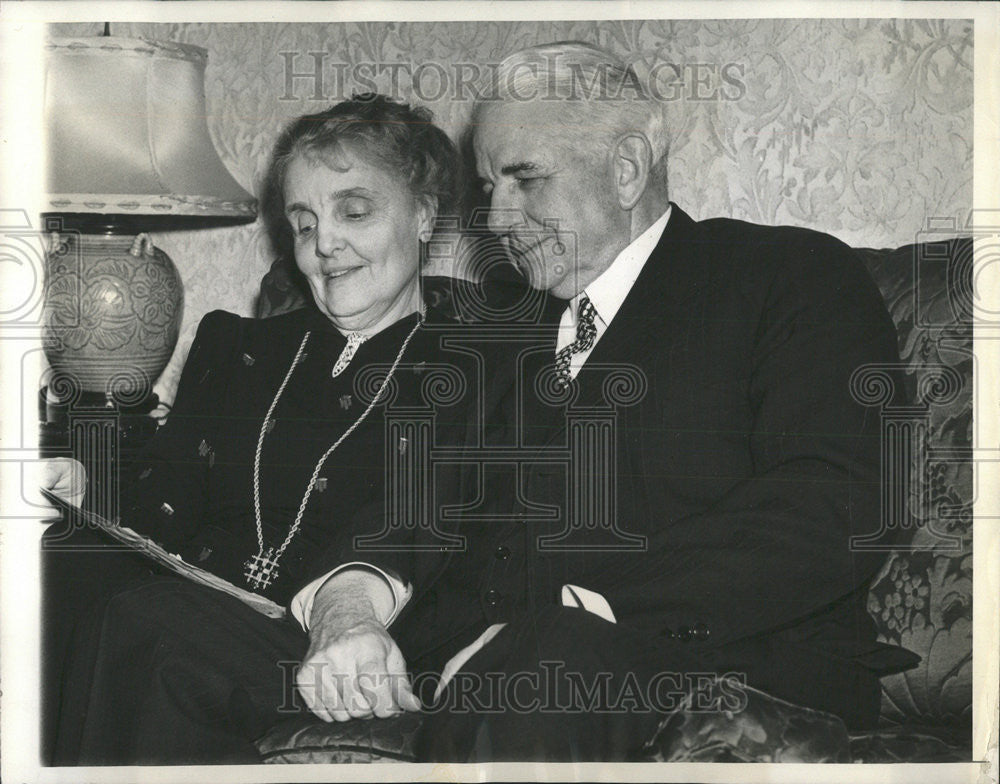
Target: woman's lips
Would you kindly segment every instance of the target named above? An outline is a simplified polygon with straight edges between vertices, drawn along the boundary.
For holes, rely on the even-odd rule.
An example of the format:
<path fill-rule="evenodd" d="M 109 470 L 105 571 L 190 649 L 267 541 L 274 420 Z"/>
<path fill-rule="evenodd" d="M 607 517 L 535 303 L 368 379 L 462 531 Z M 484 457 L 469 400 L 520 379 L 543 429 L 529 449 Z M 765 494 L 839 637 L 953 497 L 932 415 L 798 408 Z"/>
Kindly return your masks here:
<path fill-rule="evenodd" d="M 352 267 L 325 273 L 325 277 L 329 280 L 338 280 L 362 268 L 359 266 Z"/>

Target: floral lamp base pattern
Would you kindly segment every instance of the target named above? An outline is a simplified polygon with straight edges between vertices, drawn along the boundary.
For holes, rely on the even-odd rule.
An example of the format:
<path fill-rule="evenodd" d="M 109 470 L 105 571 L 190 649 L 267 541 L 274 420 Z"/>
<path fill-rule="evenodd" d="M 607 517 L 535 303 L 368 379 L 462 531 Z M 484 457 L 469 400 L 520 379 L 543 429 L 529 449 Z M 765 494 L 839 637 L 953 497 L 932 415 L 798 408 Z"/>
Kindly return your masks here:
<path fill-rule="evenodd" d="M 48 255 L 45 308 L 45 353 L 52 370 L 48 389 L 66 403 L 83 393 L 99 393 L 120 404 L 133 405 L 150 396 L 153 385 L 169 360 L 176 345 L 183 306 L 183 290 L 179 275 L 170 258 L 153 244 L 148 235 L 129 236 L 68 233 L 53 236 Z"/>

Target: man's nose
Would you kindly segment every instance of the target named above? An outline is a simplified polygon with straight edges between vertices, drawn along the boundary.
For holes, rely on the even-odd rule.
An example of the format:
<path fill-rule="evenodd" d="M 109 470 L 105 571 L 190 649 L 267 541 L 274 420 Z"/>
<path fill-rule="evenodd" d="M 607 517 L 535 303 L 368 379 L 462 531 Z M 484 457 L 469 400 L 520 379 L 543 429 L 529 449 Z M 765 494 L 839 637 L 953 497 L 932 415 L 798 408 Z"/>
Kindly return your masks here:
<path fill-rule="evenodd" d="M 512 227 L 525 224 L 524 213 L 509 194 L 504 193 L 505 189 L 498 187 L 492 190 L 488 225 L 491 232 L 500 236 L 505 236 L 510 234 Z"/>

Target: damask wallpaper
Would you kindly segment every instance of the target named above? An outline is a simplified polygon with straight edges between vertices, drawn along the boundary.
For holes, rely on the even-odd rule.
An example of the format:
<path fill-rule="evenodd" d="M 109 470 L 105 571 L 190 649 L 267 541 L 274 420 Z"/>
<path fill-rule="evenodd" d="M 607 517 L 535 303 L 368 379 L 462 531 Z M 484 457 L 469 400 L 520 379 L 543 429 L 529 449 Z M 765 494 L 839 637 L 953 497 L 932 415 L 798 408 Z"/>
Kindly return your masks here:
<path fill-rule="evenodd" d="M 496 62 L 519 47 L 547 41 L 580 39 L 602 44 L 633 60 L 640 74 L 655 74 L 671 121 L 669 168 L 671 198 L 696 218 L 727 216 L 768 224 L 796 224 L 824 230 L 855 246 L 890 247 L 912 242 L 931 216 L 966 219 L 972 196 L 973 23 L 962 20 L 788 20 L 283 24 L 112 24 L 113 34 L 172 40 L 203 46 L 209 51 L 206 85 L 210 132 L 222 159 L 242 186 L 260 196 L 272 144 L 281 128 L 294 116 L 319 110 L 356 90 L 377 89 L 430 107 L 441 125 L 456 138 L 461 133 L 472 104 L 462 87 L 476 67 Z M 177 350 L 156 387 L 162 398 L 171 399 L 196 326 L 205 313 L 217 307 L 250 315 L 259 283 L 275 254 L 263 220 L 247 226 L 157 233 L 154 240 L 176 261 L 185 287 L 184 319 Z M 101 27 L 95 24 L 53 25 L 53 36 L 98 35 Z"/>

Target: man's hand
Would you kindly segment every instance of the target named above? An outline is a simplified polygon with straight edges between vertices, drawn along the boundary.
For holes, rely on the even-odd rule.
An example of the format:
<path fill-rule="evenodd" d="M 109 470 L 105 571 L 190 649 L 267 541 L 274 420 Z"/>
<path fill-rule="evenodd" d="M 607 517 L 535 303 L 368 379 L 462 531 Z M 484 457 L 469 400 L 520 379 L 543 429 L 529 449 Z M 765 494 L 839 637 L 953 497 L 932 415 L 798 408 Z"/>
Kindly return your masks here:
<path fill-rule="evenodd" d="M 84 498 L 86 487 L 86 469 L 81 463 L 71 458 L 50 458 L 43 462 L 40 481 L 40 486 L 79 509 Z"/>
<path fill-rule="evenodd" d="M 329 579 L 316 595 L 310 619 L 311 644 L 296 678 L 297 686 L 310 710 L 325 721 L 345 721 L 351 718 L 389 717 L 404 711 L 419 711 L 421 706 L 411 689 L 403 655 L 380 621 L 376 605 L 385 603 L 386 596 L 378 593 L 378 587 L 384 588 L 390 605 L 392 600 L 390 588 L 371 582 L 372 575 L 343 572 Z"/>

